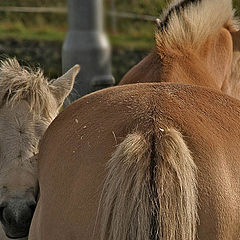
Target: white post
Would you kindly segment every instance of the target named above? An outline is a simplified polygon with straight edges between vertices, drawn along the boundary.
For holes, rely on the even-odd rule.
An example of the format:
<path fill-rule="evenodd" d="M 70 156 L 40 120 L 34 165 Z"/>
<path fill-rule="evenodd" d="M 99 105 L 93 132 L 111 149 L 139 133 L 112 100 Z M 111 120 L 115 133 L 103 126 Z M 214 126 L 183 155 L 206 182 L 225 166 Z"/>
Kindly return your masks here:
<path fill-rule="evenodd" d="M 65 72 L 71 67 L 76 64 L 81 64 L 81 70 L 75 81 L 74 89 L 67 101 L 64 103 L 67 105 L 82 96 L 96 90 L 113 85 L 114 83 L 114 79 L 111 73 L 111 51 L 109 42 L 103 30 L 103 5 L 102 0 L 68 0 L 69 10 L 69 14 L 68 18 L 69 22 L 69 30 L 64 43 L 62 51 L 62 60 L 63 72 Z"/>

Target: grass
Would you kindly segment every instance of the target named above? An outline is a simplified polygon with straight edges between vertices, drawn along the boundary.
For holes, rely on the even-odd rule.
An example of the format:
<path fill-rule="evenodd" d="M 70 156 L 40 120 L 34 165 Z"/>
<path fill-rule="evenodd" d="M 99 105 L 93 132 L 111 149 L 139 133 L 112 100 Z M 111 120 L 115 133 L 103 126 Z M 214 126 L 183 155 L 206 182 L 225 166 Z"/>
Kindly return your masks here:
<path fill-rule="evenodd" d="M 3 39 L 10 38 L 19 39 L 36 40 L 59 41 L 63 41 L 65 35 L 65 31 L 62 30 L 55 27 L 47 26 L 30 27 L 26 28 L 22 24 L 18 23 L 12 24 L 14 23 L 10 23 L 6 24 L 0 24 L 0 38 Z"/>
<path fill-rule="evenodd" d="M 67 29 L 67 17 L 65 14 L 23 13 L 0 13 L 0 39 L 13 38 L 17 40 L 21 40 L 28 39 L 26 40 L 55 41 L 63 42 Z M 154 31 L 154 24 L 151 22 L 128 20 L 130 19 L 117 19 L 117 33 L 111 33 L 111 17 L 106 17 L 106 24 L 105 28 L 113 47 L 120 47 L 128 49 L 147 49 L 152 48 L 154 37 L 153 33 Z M 115 0 L 117 9 L 119 11 L 128 11 L 140 14 L 149 14 L 156 15 L 165 3 L 166 0 Z M 9 1 L 4 1 L 0 2 L 0 6 L 64 6 L 68 0 L 37 0 L 39 1 L 31 0 L 13 0 Z M 105 10 L 110 10 L 110 0 L 104 0 Z"/>
<path fill-rule="evenodd" d="M 23 40 L 23 39 L 30 40 L 37 40 L 42 41 L 40 40 L 53 41 L 59 41 L 63 42 L 66 34 L 66 31 L 54 27 L 48 26 L 31 27 L 25 28 L 16 24 L 8 24 L 6 25 L 0 25 L 0 38 L 3 39 L 11 38 Z M 128 34 L 113 34 L 109 33 L 108 36 L 110 41 L 112 45 L 116 47 L 120 47 L 132 49 L 147 49 L 152 47 L 153 43 L 153 36 L 146 36 L 139 34 L 132 34 L 134 35 Z"/>
<path fill-rule="evenodd" d="M 43 23 L 39 24 L 33 24 L 27 25 L 20 21 L 5 21 L 0 23 L 0 39 L 15 38 L 13 39 L 22 40 L 27 39 L 27 40 L 50 41 L 56 41 L 63 42 L 67 31 L 67 26 L 61 26 L 47 24 Z M 119 26 L 119 30 L 116 34 L 111 33 L 111 30 L 108 30 L 107 33 L 111 43 L 115 47 L 121 47 L 129 49 L 148 49 L 152 47 L 154 40 L 154 23 L 139 22 L 135 22 L 135 26 L 128 27 L 126 31 L 121 30 L 121 26 Z M 121 25 L 129 26 L 130 24 L 126 21 Z M 141 24 L 142 28 L 139 26 Z"/>

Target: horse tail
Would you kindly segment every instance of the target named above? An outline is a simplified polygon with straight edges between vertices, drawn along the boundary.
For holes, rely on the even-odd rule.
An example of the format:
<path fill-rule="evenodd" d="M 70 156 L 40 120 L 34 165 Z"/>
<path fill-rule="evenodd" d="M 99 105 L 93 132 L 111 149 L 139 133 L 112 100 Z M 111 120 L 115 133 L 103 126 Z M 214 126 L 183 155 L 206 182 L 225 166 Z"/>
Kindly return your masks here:
<path fill-rule="evenodd" d="M 191 154 L 180 133 L 173 129 L 159 131 L 148 135 L 137 132 L 129 135 L 124 140 L 117 148 L 108 164 L 108 174 L 104 185 L 103 194 L 101 239 L 104 240 L 163 240 L 195 240 L 196 236 L 197 212 L 197 196 L 196 167 L 192 158 Z"/>

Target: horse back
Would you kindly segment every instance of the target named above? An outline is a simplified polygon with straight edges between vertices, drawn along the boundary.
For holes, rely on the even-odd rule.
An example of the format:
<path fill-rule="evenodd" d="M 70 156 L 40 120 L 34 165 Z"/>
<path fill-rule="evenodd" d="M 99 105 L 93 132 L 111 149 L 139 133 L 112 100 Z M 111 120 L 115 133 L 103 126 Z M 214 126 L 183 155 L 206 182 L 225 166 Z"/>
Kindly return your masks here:
<path fill-rule="evenodd" d="M 214 239 L 218 235 L 224 237 L 218 239 L 227 239 L 227 236 L 232 236 L 235 240 L 239 231 L 240 218 L 236 215 L 239 210 L 240 190 L 240 183 L 234 178 L 240 174 L 239 151 L 239 127 L 240 105 L 237 100 L 209 89 L 187 85 L 165 84 L 136 84 L 107 89 L 87 96 L 74 103 L 60 114 L 47 131 L 40 146 L 39 165 L 39 180 L 41 193 L 38 206 L 34 217 L 29 239 L 78 239 L 99 239 L 100 229 L 102 189 L 106 175 L 106 165 L 116 148 L 126 137 L 129 133 L 140 132 L 151 132 L 155 129 L 174 128 L 181 133 L 192 155 L 197 168 L 197 182 L 200 206 L 199 215 L 201 224 L 198 230 L 198 235 L 203 238 Z"/>

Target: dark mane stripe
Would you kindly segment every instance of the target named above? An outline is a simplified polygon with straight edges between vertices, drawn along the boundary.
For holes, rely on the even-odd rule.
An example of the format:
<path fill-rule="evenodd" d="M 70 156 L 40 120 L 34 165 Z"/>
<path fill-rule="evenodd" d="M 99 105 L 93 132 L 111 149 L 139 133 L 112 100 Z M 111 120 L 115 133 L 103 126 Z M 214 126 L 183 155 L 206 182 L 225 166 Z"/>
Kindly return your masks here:
<path fill-rule="evenodd" d="M 238 31 L 239 27 L 238 19 L 234 15 L 234 10 L 232 6 L 232 0 L 173 0 L 157 21 L 159 28 L 155 33 L 156 45 L 158 53 L 162 58 L 167 54 L 165 53 L 173 50 L 177 51 L 185 46 L 192 49 L 198 48 L 204 44 L 210 36 L 213 36 L 220 33 L 222 28 L 226 28 L 231 32 Z"/>
<path fill-rule="evenodd" d="M 181 10 L 183 10 L 189 6 L 191 4 L 197 4 L 201 2 L 203 0 L 185 0 L 181 2 L 176 5 L 170 9 L 164 20 L 160 23 L 159 28 L 160 31 L 164 31 L 162 30 L 167 29 L 169 21 L 170 20 L 173 13 L 180 14 Z"/>

